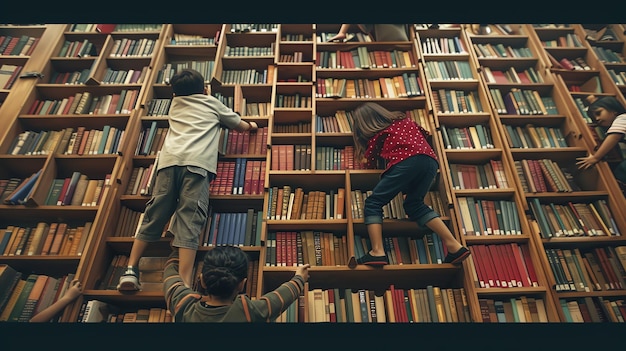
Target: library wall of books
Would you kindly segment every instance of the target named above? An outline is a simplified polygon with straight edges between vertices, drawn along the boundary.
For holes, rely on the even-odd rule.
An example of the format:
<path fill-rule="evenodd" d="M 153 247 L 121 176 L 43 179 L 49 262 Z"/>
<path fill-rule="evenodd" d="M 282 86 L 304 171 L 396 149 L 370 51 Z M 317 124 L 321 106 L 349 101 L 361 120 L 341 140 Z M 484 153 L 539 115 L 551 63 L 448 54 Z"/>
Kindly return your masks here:
<path fill-rule="evenodd" d="M 250 258 L 245 293 L 254 300 L 290 279 L 299 264 L 311 264 L 304 292 L 274 323 L 554 323 L 624 322 L 626 315 L 626 198 L 612 170 L 626 158 L 624 142 L 589 169 L 579 169 L 576 159 L 594 153 L 607 135 L 607 126 L 600 126 L 586 111 L 592 100 L 610 95 L 626 106 L 626 25 L 541 24 L 479 25 L 470 24 L 408 25 L 408 41 L 378 41 L 352 24 L 346 40 L 331 40 L 342 24 L 225 24 L 97 24 L 0 25 L 0 318 L 3 322 L 25 322 L 63 296 L 73 278 L 81 282 L 84 293 L 52 319 L 59 322 L 172 323 L 163 294 L 163 267 L 172 249 L 166 227 L 159 241 L 150 244 L 139 263 L 141 291 L 125 294 L 116 290 L 153 187 L 160 150 L 168 130 L 168 113 L 173 93 L 168 81 L 177 70 L 191 67 L 202 73 L 214 96 L 260 128 L 243 132 L 222 128 L 216 178 L 210 185 L 209 215 L 198 246 L 196 276 L 205 253 L 220 245 L 236 245 Z M 383 238 L 389 265 L 377 267 L 347 264 L 371 249 L 363 214 L 364 201 L 377 183 L 384 167 L 368 168 L 354 158 L 352 110 L 368 100 L 392 111 L 401 111 L 428 130 L 439 161 L 439 172 L 425 200 L 472 255 L 460 265 L 443 263 L 446 251 L 439 236 L 409 220 L 403 208 L 401 192 L 384 207 Z"/>

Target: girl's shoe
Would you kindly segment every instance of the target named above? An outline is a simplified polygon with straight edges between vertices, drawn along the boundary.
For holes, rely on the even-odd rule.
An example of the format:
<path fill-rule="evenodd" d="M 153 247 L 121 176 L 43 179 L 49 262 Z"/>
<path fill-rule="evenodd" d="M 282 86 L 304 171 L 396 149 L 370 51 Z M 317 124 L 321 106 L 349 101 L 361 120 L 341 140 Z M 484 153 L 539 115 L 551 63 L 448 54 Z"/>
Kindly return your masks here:
<path fill-rule="evenodd" d="M 465 247 L 461 247 L 457 252 L 453 253 L 448 253 L 444 259 L 444 263 L 460 264 L 460 263 L 468 257 L 469 257 L 470 253 L 469 249 Z"/>

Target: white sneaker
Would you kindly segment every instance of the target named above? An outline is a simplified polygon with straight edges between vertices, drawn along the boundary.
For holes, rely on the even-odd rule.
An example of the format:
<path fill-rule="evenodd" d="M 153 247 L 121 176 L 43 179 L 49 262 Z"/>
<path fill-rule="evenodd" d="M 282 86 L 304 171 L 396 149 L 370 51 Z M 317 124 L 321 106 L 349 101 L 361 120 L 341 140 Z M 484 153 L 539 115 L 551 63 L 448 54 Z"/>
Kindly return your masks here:
<path fill-rule="evenodd" d="M 139 277 L 138 273 L 135 268 L 131 268 L 129 267 L 120 278 L 117 288 L 118 291 L 137 291 L 142 289 L 139 282 Z"/>

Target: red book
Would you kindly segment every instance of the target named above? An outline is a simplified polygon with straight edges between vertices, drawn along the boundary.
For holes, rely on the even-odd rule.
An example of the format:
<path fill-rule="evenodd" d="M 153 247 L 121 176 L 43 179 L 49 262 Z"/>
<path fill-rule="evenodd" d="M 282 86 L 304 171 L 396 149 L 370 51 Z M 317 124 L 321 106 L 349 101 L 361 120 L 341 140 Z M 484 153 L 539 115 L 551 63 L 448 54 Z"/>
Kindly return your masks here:
<path fill-rule="evenodd" d="M 496 70 L 492 70 L 491 72 L 493 77 L 494 77 L 495 83 L 504 84 L 511 83 L 506 77 L 506 76 L 503 71 Z"/>
<path fill-rule="evenodd" d="M 280 166 L 279 162 L 280 156 L 280 146 L 282 145 L 272 145 L 271 148 L 271 170 L 280 170 Z"/>
<path fill-rule="evenodd" d="M 68 177 L 64 179 L 63 187 L 61 189 L 60 195 L 58 201 L 57 199 L 57 204 L 58 206 L 63 205 L 63 200 L 64 194 L 67 192 L 68 186 L 69 188 L 70 178 Z"/>
<path fill-rule="evenodd" d="M 528 246 L 529 245 L 519 245 L 518 243 L 519 248 L 520 248 L 522 253 L 522 257 L 524 258 L 525 265 L 528 271 L 528 274 L 530 278 L 531 282 L 531 286 L 535 287 L 539 287 L 538 278 L 531 257 L 530 250 Z"/>
<path fill-rule="evenodd" d="M 490 256 L 485 244 L 473 245 L 476 251 L 476 256 L 481 265 L 482 270 L 485 274 L 485 281 L 486 287 L 499 287 L 499 283 L 497 283 L 497 278 L 493 271 L 493 265 Z"/>
<path fill-rule="evenodd" d="M 522 287 L 522 276 L 519 271 L 517 263 L 509 246 L 505 244 L 503 245 L 497 245 L 501 253 L 501 257 L 505 260 L 507 268 L 509 272 L 509 276 L 511 277 L 512 281 L 512 287 Z"/>
<path fill-rule="evenodd" d="M 478 250 L 476 250 L 476 245 L 471 245 L 467 247 L 469 248 L 471 255 L 468 259 L 472 259 L 473 265 L 476 272 L 477 277 L 478 281 L 478 287 L 483 288 L 487 287 L 488 280 L 485 273 L 482 263 L 478 257 Z"/>
<path fill-rule="evenodd" d="M 114 31 L 116 26 L 116 24 L 97 24 L 96 27 L 96 31 L 104 34 L 108 34 Z"/>
<path fill-rule="evenodd" d="M 559 62 L 563 68 L 567 69 L 568 70 L 575 70 L 575 66 L 566 58 L 562 58 Z"/>
<path fill-rule="evenodd" d="M 336 313 L 335 311 L 339 308 L 339 303 L 335 301 L 334 289 L 327 289 L 328 295 L 328 303 L 330 307 L 331 305 L 329 316 L 329 321 L 332 322 L 336 322 Z"/>
<path fill-rule="evenodd" d="M 530 287 L 530 279 L 518 246 L 516 243 L 509 243 L 504 245 L 504 248 L 510 258 L 512 265 L 516 271 L 516 275 L 518 278 L 518 287 Z"/>
<path fill-rule="evenodd" d="M 500 256 L 500 252 L 498 251 L 497 244 L 490 244 L 485 246 L 493 263 L 493 272 L 498 280 L 496 283 L 497 286 L 499 281 L 499 287 L 504 288 L 509 287 L 508 282 L 511 281 L 506 268 L 506 264 Z"/>
<path fill-rule="evenodd" d="M 606 279 L 610 286 L 612 290 L 617 289 L 621 289 L 621 285 L 615 271 L 613 269 L 603 248 L 594 248 L 593 250 L 599 262 Z"/>
<path fill-rule="evenodd" d="M 257 191 L 259 194 L 263 194 L 264 193 L 265 185 L 266 162 L 267 161 L 263 160 L 261 162 L 261 170 L 259 174 L 259 184 L 257 190 Z"/>
<path fill-rule="evenodd" d="M 253 174 L 254 162 L 256 161 L 251 160 L 247 160 L 246 163 L 244 178 L 243 190 L 243 194 L 248 195 L 254 194 L 252 191 L 252 184 Z"/>

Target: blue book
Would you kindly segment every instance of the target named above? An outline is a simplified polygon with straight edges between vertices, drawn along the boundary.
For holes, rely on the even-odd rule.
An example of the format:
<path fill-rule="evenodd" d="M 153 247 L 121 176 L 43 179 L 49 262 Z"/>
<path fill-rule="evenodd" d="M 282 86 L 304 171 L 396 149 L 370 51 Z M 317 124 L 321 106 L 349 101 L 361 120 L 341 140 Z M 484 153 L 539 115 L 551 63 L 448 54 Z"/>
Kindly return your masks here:
<path fill-rule="evenodd" d="M 263 218 L 262 211 L 258 211 L 256 214 L 255 218 L 256 222 L 255 233 L 255 237 L 253 243 L 254 246 L 261 246 L 261 236 L 262 224 Z"/>
<path fill-rule="evenodd" d="M 223 216 L 226 216 L 226 221 L 224 229 L 224 233 L 221 233 L 223 239 L 222 240 L 222 245 L 232 245 L 234 240 L 235 220 L 235 213 L 224 213 Z"/>
<path fill-rule="evenodd" d="M 103 127 L 101 140 L 98 148 L 97 153 L 99 155 L 104 154 L 106 144 L 111 127 L 108 125 L 106 125 Z"/>
<path fill-rule="evenodd" d="M 148 155 L 149 153 L 157 131 L 157 121 L 152 121 L 150 126 L 146 131 L 147 136 L 145 142 L 141 151 L 140 155 Z"/>
<path fill-rule="evenodd" d="M 238 183 L 238 194 L 244 194 L 245 177 L 247 165 L 248 165 L 248 161 L 247 158 L 241 158 L 240 170 Z"/>
<path fill-rule="evenodd" d="M 34 186 L 38 179 L 41 173 L 41 169 L 35 173 L 28 178 L 23 181 L 23 185 L 19 186 L 17 190 L 13 193 L 14 194 L 3 201 L 8 204 L 22 204 L 26 203 L 32 193 Z"/>
<path fill-rule="evenodd" d="M 415 239 L 414 242 L 417 248 L 418 256 L 420 264 L 429 264 L 426 248 L 423 237 L 422 239 Z"/>
<path fill-rule="evenodd" d="M 228 223 L 228 213 L 221 213 L 215 240 L 216 246 L 224 245 L 227 235 L 227 229 L 226 227 Z"/>
<path fill-rule="evenodd" d="M 241 216 L 240 215 L 241 213 L 236 212 L 238 213 L 233 213 L 233 218 L 234 216 L 233 222 L 232 235 L 230 244 L 235 246 L 239 246 L 243 243 L 240 242 L 240 233 L 243 232 L 242 226 L 240 220 Z"/>
<path fill-rule="evenodd" d="M 207 241 L 207 246 L 216 246 L 216 237 L 219 228 L 220 216 L 222 214 L 214 212 L 211 219 L 209 237 Z"/>
<path fill-rule="evenodd" d="M 0 253 L 2 253 L 4 252 L 13 232 L 12 229 L 13 228 L 7 227 L 3 235 L 0 239 Z"/>
<path fill-rule="evenodd" d="M 60 198 L 62 199 L 62 205 L 70 205 L 71 203 L 72 198 L 74 194 L 76 186 L 81 175 L 81 173 L 77 171 L 74 171 L 70 179 L 70 182 L 66 191 Z"/>

